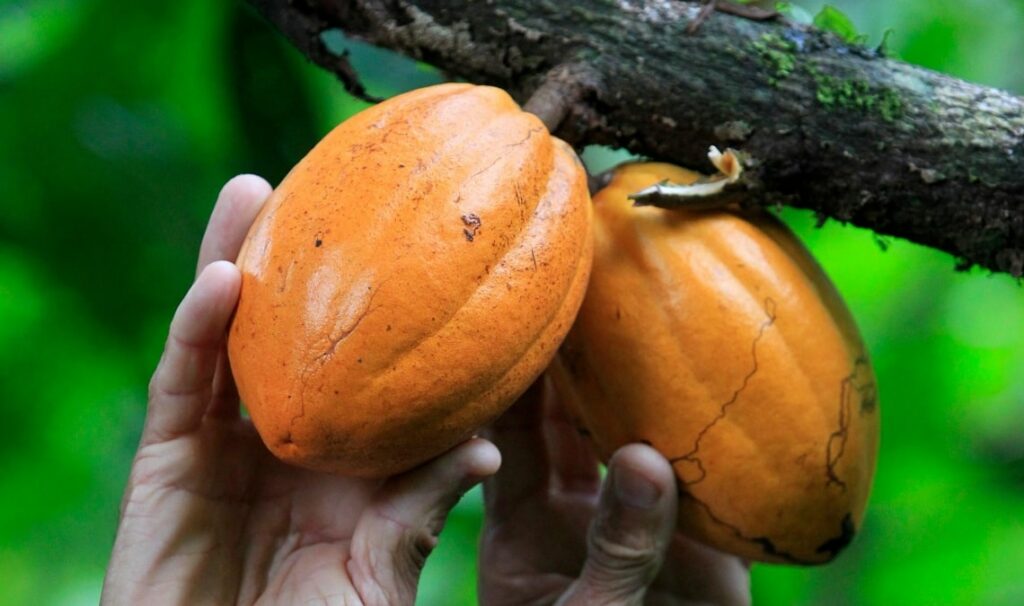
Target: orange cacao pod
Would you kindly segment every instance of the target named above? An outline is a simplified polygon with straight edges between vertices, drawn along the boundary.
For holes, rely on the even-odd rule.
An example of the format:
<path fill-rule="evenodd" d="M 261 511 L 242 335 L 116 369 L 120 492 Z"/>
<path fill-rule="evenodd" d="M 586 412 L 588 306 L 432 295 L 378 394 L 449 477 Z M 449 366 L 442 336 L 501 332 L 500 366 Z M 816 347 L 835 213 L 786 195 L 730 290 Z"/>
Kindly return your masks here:
<path fill-rule="evenodd" d="M 862 520 L 874 470 L 879 426 L 874 377 L 857 328 L 832 283 L 787 227 L 767 214 L 732 211 L 671 211 L 650 207 L 634 207 L 626 196 L 664 180 L 689 184 L 699 175 L 666 164 L 631 164 L 618 168 L 608 186 L 594 196 L 594 265 L 584 304 L 550 372 L 563 402 L 590 435 L 604 459 L 629 442 L 648 442 L 672 462 L 680 488 L 679 530 L 716 548 L 755 560 L 807 564 L 829 561 L 849 543 Z"/>
<path fill-rule="evenodd" d="M 273 193 L 249 233 L 238 260 L 243 278 L 239 305 L 229 333 L 229 359 L 242 398 L 265 444 L 281 459 L 304 467 L 365 477 L 383 477 L 414 467 L 463 441 L 502 412 L 547 365 L 570 326 L 584 293 L 591 261 L 591 212 L 585 172 L 574 152 L 498 88 L 447 83 L 410 92 L 371 107 L 336 127 L 295 167 Z"/>

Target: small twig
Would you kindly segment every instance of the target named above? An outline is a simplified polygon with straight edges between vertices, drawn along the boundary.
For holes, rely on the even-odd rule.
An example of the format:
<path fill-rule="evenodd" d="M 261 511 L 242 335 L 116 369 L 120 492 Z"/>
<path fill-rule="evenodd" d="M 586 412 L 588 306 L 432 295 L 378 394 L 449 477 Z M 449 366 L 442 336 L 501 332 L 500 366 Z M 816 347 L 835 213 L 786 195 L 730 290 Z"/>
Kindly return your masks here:
<path fill-rule="evenodd" d="M 329 66 L 325 67 L 334 71 L 348 93 L 361 100 L 371 103 L 378 103 L 384 99 L 370 94 L 369 94 L 351 63 L 349 60 L 350 53 L 346 48 L 341 55 L 335 55 L 325 48 L 323 49 L 334 58 L 335 64 L 333 69 Z"/>
<path fill-rule="evenodd" d="M 694 34 L 710 16 L 715 11 L 757 21 L 765 21 L 774 19 L 782 15 L 778 11 L 748 4 L 741 4 L 725 0 L 707 0 L 696 17 L 686 28 L 686 34 Z"/>
<path fill-rule="evenodd" d="M 748 194 L 746 187 L 740 184 L 728 185 L 711 195 L 694 196 L 689 192 L 680 191 L 681 186 L 668 183 L 659 183 L 628 196 L 634 203 L 635 207 L 650 206 L 673 210 L 709 210 L 718 209 L 738 203 Z"/>
<path fill-rule="evenodd" d="M 556 131 L 571 112 L 574 106 L 582 102 L 588 92 L 595 87 L 593 77 L 588 68 L 575 64 L 567 64 L 555 68 L 548 72 L 543 81 L 523 106 L 524 110 L 538 116 L 552 134 Z"/>
<path fill-rule="evenodd" d="M 724 0 L 717 0 L 715 4 L 718 11 L 724 13 L 756 21 L 765 21 L 774 19 L 782 15 L 778 11 L 751 4 L 741 4 Z"/>
<path fill-rule="evenodd" d="M 290 0 L 280 3 L 270 0 L 251 0 L 254 5 L 283 33 L 296 44 L 299 49 L 309 60 L 323 68 L 335 73 L 347 92 L 357 98 L 370 103 L 379 103 L 382 99 L 368 93 L 349 60 L 349 53 L 346 49 L 339 55 L 330 50 L 323 38 L 324 33 L 332 28 L 330 16 L 323 14 L 320 6 L 306 2 L 294 2 Z"/>
<path fill-rule="evenodd" d="M 743 176 L 743 167 L 739 157 L 739 153 L 732 149 L 728 149 L 723 153 L 713 146 L 709 150 L 708 157 L 719 172 L 711 176 L 702 176 L 691 183 L 679 184 L 664 181 L 627 196 L 634 201 L 634 206 L 654 206 L 670 209 L 703 210 L 720 208 L 739 201 L 747 187 L 741 180 Z"/>
<path fill-rule="evenodd" d="M 695 34 L 701 26 L 710 16 L 716 9 L 717 0 L 706 0 L 706 3 L 701 8 L 698 14 L 688 25 L 685 32 L 690 35 Z"/>

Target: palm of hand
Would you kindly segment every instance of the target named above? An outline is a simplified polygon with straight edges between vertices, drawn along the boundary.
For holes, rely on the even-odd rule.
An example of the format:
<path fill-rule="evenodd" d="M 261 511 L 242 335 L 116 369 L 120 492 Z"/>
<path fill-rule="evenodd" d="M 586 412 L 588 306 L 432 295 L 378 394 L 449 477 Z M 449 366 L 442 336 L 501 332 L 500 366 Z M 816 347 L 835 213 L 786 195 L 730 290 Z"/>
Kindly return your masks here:
<path fill-rule="evenodd" d="M 504 461 L 501 471 L 485 483 L 488 514 L 482 542 L 480 587 L 482 603 L 498 606 L 509 604 L 746 604 L 750 600 L 747 564 L 738 558 L 723 554 L 673 532 L 676 503 L 674 478 L 667 463 L 650 449 L 636 445 L 619 450 L 610 466 L 623 477 L 627 467 L 660 483 L 666 492 L 656 507 L 664 510 L 653 534 L 643 532 L 642 513 L 611 503 L 609 481 L 602 492 L 597 460 L 588 445 L 564 417 L 549 386 L 537 385 L 495 426 L 490 437 L 502 450 Z"/>
<path fill-rule="evenodd" d="M 224 349 L 226 327 L 238 297 L 240 274 L 232 264 L 217 259 L 233 258 L 269 189 L 264 182 L 245 177 L 228 182 L 216 207 L 200 252 L 200 275 L 176 312 L 163 356 L 151 382 L 149 410 L 122 509 L 121 521 L 104 589 L 103 603 L 135 605 L 156 597 L 162 603 L 203 604 L 301 603 L 412 604 L 421 567 L 450 509 L 466 489 L 497 469 L 500 459 L 494 447 L 482 440 L 471 440 L 418 469 L 383 480 L 363 480 L 298 469 L 280 462 L 265 448 L 251 423 L 240 416 L 240 407 Z"/>
<path fill-rule="evenodd" d="M 387 514 L 388 503 L 375 500 L 385 490 L 382 482 L 332 476 L 288 467 L 270 455 L 247 420 L 206 420 L 196 433 L 145 446 L 139 451 L 126 512 L 129 521 L 135 511 L 160 518 L 157 525 L 150 516 L 146 526 L 159 529 L 159 544 L 189 543 L 186 558 L 197 558 L 196 565 L 219 573 L 191 586 L 182 603 L 206 600 L 218 603 L 256 603 L 261 599 L 288 604 L 318 597 L 348 603 L 385 600 L 391 596 L 387 589 L 404 566 L 414 580 L 422 561 L 395 562 L 383 568 L 373 567 L 369 556 L 380 556 L 380 526 L 395 524 L 398 531 L 419 522 L 406 523 Z M 432 532 L 419 535 L 422 550 L 429 550 Z M 367 537 L 375 537 L 373 544 L 366 543 Z"/>
<path fill-rule="evenodd" d="M 490 529 L 481 566 L 484 582 L 493 585 L 487 593 L 495 598 L 483 604 L 555 604 L 570 591 L 579 576 L 587 556 L 587 525 L 597 512 L 596 496 L 550 496 L 547 505 L 526 506 L 500 527 Z M 648 587 L 642 600 L 646 604 L 684 605 L 707 604 L 743 604 L 749 602 L 746 564 L 738 559 L 702 546 L 679 534 L 672 538 L 661 572 Z M 546 521 L 538 527 L 538 520 Z"/>

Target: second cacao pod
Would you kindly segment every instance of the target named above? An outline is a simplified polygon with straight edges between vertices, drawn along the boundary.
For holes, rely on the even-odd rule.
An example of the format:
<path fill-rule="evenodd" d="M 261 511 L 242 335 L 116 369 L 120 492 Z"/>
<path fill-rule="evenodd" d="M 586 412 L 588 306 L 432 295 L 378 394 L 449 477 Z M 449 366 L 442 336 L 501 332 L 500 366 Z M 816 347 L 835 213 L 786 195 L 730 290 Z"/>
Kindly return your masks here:
<path fill-rule="evenodd" d="M 664 180 L 689 184 L 699 176 L 669 164 L 630 164 L 617 169 L 609 185 L 595 195 L 595 245 L 593 271 L 579 315 L 550 371 L 561 399 L 606 460 L 618 447 L 634 441 L 650 443 L 672 462 L 680 490 L 679 527 L 684 533 L 709 545 L 753 560 L 805 564 L 828 562 L 849 543 L 862 521 L 874 470 L 879 424 L 873 373 L 853 319 L 829 279 L 785 225 L 766 214 L 734 211 L 675 211 L 633 206 L 627 195 Z"/>

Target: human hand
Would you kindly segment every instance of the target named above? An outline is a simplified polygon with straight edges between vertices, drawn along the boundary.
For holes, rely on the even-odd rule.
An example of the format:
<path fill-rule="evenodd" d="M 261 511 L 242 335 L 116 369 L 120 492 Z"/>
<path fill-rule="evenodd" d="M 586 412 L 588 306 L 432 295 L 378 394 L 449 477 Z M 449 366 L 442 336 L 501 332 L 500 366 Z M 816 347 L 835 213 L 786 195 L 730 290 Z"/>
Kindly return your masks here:
<path fill-rule="evenodd" d="M 485 440 L 473 439 L 417 469 L 385 480 L 373 481 L 334 476 L 291 467 L 271 456 L 248 419 L 242 418 L 225 351 L 226 330 L 239 295 L 241 272 L 228 260 L 234 259 L 270 188 L 262 178 L 243 176 L 232 179 L 222 190 L 202 242 L 196 280 L 172 319 L 165 350 L 151 382 L 147 417 L 121 509 L 121 519 L 103 591 L 104 604 L 224 604 L 283 603 L 412 604 L 421 569 L 451 508 L 468 488 L 496 471 L 501 462 L 497 449 Z"/>
<path fill-rule="evenodd" d="M 531 604 L 585 605 L 590 606 L 648 604 L 748 604 L 750 600 L 748 566 L 741 560 L 699 544 L 675 532 L 677 509 L 676 480 L 670 465 L 656 450 L 641 444 L 628 445 L 613 455 L 603 488 L 594 453 L 563 414 L 546 379 L 537 382 L 493 427 L 489 436 L 502 453 L 504 463 L 497 474 L 485 482 L 486 519 L 481 548 L 480 598 L 488 606 Z"/>

